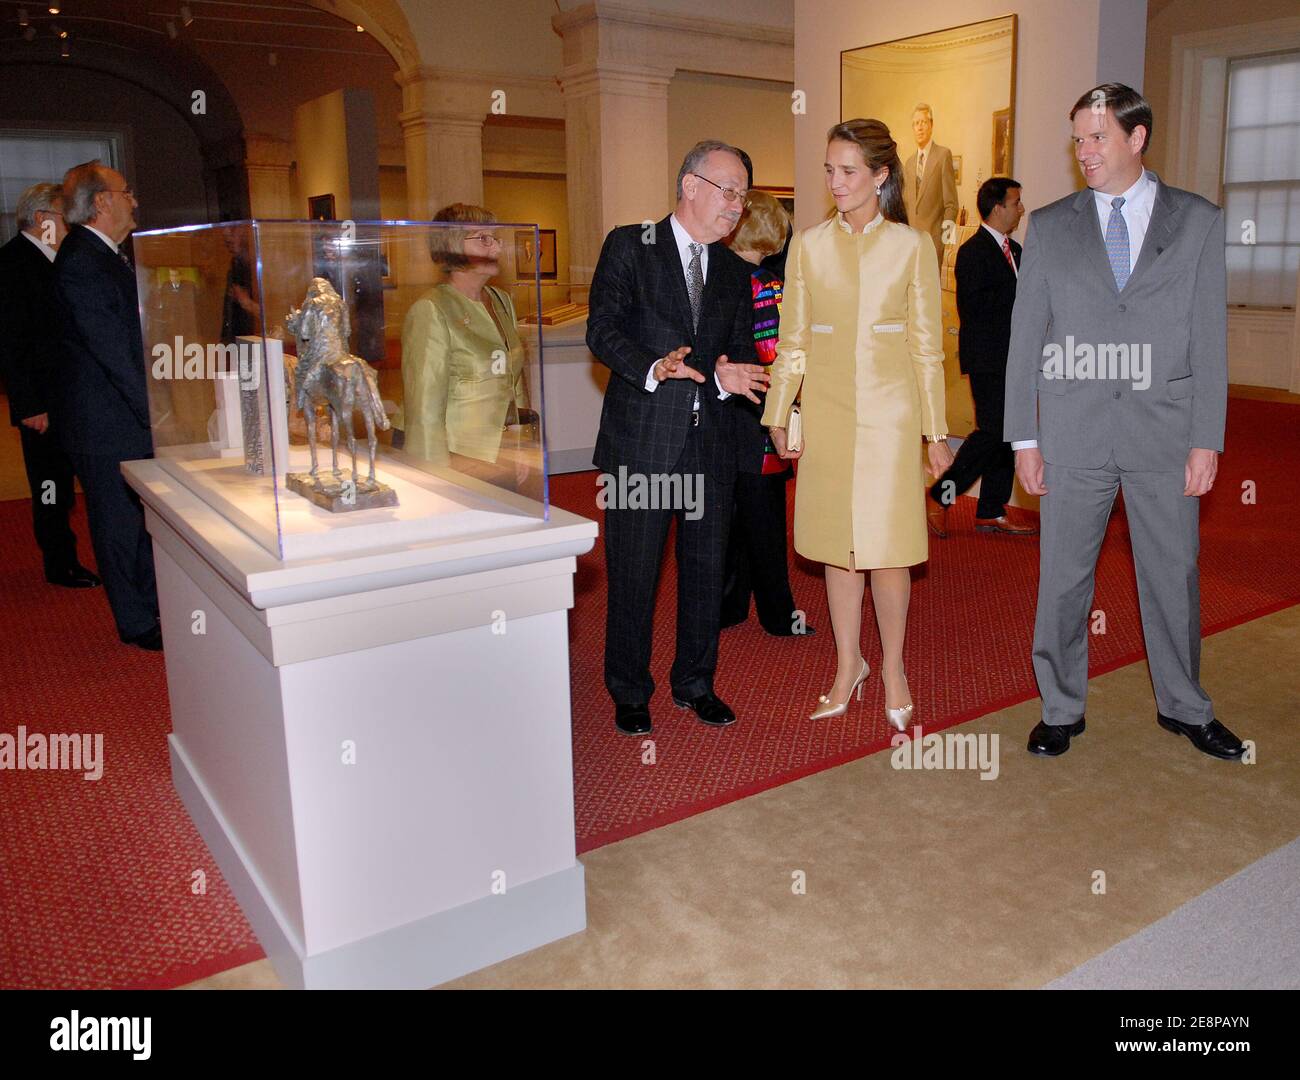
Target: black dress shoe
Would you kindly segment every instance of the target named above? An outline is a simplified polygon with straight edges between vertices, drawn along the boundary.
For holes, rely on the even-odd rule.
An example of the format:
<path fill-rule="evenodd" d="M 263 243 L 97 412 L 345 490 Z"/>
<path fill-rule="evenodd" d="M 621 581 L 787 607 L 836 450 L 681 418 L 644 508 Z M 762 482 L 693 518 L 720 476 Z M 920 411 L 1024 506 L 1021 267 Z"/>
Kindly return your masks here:
<path fill-rule="evenodd" d="M 1178 734 L 1186 735 L 1197 749 L 1210 756 L 1223 760 L 1238 760 L 1244 755 L 1245 747 L 1239 738 L 1215 719 L 1204 725 L 1195 725 L 1179 721 L 1157 713 L 1157 723 L 1166 730 Z"/>
<path fill-rule="evenodd" d="M 126 644 L 134 645 L 148 651 L 163 651 L 163 640 L 160 625 L 155 624 L 155 626 L 140 634 L 132 637 L 123 637 L 122 641 Z"/>
<path fill-rule="evenodd" d="M 640 735 L 652 733 L 652 724 L 648 704 L 616 704 L 615 726 L 619 732 L 628 735 Z"/>
<path fill-rule="evenodd" d="M 62 587 L 76 589 L 87 589 L 97 587 L 102 584 L 101 579 L 89 570 L 77 564 L 66 567 L 46 570 L 45 578 L 48 583 Z"/>
<path fill-rule="evenodd" d="M 735 722 L 736 717 L 733 711 L 711 691 L 692 699 L 684 700 L 673 694 L 674 704 L 679 708 L 692 710 L 703 723 L 718 727 L 726 726 Z"/>
<path fill-rule="evenodd" d="M 1059 756 L 1069 749 L 1071 737 L 1083 734 L 1085 727 L 1085 719 L 1081 718 L 1072 724 L 1060 725 L 1049 725 L 1040 721 L 1030 733 L 1028 744 L 1028 752 L 1041 756 Z"/>

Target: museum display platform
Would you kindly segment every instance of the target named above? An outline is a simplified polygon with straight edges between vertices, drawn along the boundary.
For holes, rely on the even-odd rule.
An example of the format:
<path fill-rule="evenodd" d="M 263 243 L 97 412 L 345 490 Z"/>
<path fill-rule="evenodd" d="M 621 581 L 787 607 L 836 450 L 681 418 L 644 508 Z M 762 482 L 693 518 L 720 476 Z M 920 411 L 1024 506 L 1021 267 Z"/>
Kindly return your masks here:
<path fill-rule="evenodd" d="M 154 548 L 172 725 L 170 753 L 176 788 L 284 984 L 309 988 L 426 988 L 585 928 L 585 894 L 575 847 L 567 612 L 572 605 L 576 557 L 593 547 L 597 523 L 548 506 L 540 338 L 515 312 L 537 289 L 537 268 L 510 256 L 536 250 L 536 225 L 246 221 L 136 233 L 134 246 L 154 457 L 122 466 L 143 501 Z M 376 370 L 397 366 L 403 389 L 400 402 L 384 399 Z"/>
<path fill-rule="evenodd" d="M 529 517 L 473 535 L 295 562 L 278 561 L 152 461 L 124 465 L 125 475 L 144 501 L 155 552 L 173 730 L 169 746 L 176 788 L 284 984 L 304 988 L 414 988 L 431 986 L 585 928 L 583 871 L 575 856 L 567 623 L 577 558 L 595 543 L 596 523 L 553 508 L 548 522 Z"/>

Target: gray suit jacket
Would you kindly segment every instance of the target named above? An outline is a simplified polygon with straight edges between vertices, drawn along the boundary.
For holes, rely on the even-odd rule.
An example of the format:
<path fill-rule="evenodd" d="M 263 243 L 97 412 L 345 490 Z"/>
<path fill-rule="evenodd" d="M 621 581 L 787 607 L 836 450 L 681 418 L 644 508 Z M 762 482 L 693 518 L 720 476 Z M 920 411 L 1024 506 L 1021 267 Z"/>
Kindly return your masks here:
<path fill-rule="evenodd" d="M 927 150 L 925 174 L 918 188 L 916 176 L 918 154 L 914 152 L 904 165 L 904 200 L 909 225 L 930 235 L 941 261 L 944 248 L 942 230 L 944 220 L 957 221 L 958 199 L 951 150 L 932 142 Z"/>
<path fill-rule="evenodd" d="M 1004 437 L 1007 441 L 1038 440 L 1045 461 L 1069 467 L 1099 468 L 1112 458 L 1125 470 L 1181 470 L 1192 447 L 1222 451 L 1227 399 L 1225 223 L 1222 210 L 1196 194 L 1169 187 L 1150 174 L 1157 184 L 1152 215 L 1137 264 L 1122 291 L 1117 289 L 1105 248 L 1093 191 L 1087 188 L 1031 213 L 1013 312 L 1007 370 Z M 1088 372 L 1089 351 L 1096 373 Z"/>

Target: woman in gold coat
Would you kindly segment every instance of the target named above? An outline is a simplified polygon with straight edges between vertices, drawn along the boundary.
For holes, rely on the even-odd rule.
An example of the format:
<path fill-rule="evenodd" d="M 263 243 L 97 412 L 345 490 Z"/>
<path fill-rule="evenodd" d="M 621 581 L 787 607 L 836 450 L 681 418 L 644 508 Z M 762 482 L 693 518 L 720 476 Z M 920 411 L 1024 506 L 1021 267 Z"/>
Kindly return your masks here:
<path fill-rule="evenodd" d="M 514 488 L 524 483 L 529 454 L 514 453 L 515 460 L 497 461 L 518 439 L 502 441 L 506 428 L 534 423 L 525 376 L 525 352 L 517 330 L 515 312 L 508 292 L 487 283 L 500 272 L 498 239 L 494 214 L 481 207 L 455 203 L 439 211 L 436 221 L 456 222 L 460 227 L 431 229 L 429 239 L 431 257 L 448 278 L 422 295 L 407 312 L 402 333 L 403 414 L 400 425 L 404 433 L 403 449 L 430 462 Z"/>
<path fill-rule="evenodd" d="M 952 463 L 946 427 L 939 271 L 932 240 L 907 225 L 902 195 L 903 174 L 895 143 L 882 121 L 855 119 L 830 129 L 824 172 L 837 212 L 825 221 L 794 236 L 788 256 L 780 342 L 762 420 L 782 457 L 802 458 L 797 477 L 794 538 L 797 552 L 824 565 L 830 615 L 837 649 L 837 676 L 812 719 L 842 715 L 870 671 L 860 644 L 865 571 L 870 570 L 872 598 L 881 640 L 887 718 L 901 732 L 912 720 L 913 704 L 902 661 L 911 583 L 909 568 L 928 556 L 921 453 L 922 436 L 927 440 L 928 472 L 937 477 Z M 785 428 L 801 387 L 802 447 L 789 450 Z"/>

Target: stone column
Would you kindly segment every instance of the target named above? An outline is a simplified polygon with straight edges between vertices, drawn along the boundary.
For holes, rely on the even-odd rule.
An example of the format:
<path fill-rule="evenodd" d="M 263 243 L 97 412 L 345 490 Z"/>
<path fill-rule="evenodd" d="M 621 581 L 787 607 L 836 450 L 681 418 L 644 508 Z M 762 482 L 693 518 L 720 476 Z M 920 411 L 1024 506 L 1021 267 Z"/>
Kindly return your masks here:
<path fill-rule="evenodd" d="M 565 105 L 571 279 L 574 284 L 573 301 L 586 302 L 586 286 L 591 280 L 605 236 L 615 226 L 659 219 L 672 209 L 674 198 L 663 182 L 668 170 L 668 113 L 667 92 L 671 71 L 591 64 L 566 67 L 560 76 Z"/>
<path fill-rule="evenodd" d="M 459 79 L 423 66 L 396 75 L 402 88 L 404 109 L 399 117 L 404 137 L 409 220 L 429 220 L 440 207 L 453 202 L 483 203 L 483 161 L 482 138 L 483 122 L 491 103 L 477 79 Z"/>
<path fill-rule="evenodd" d="M 291 144 L 286 140 L 266 135 L 250 134 L 245 137 L 245 164 L 247 172 L 251 217 L 265 219 L 299 219 L 307 217 L 306 206 L 296 206 L 293 197 L 291 175 L 293 157 Z"/>

